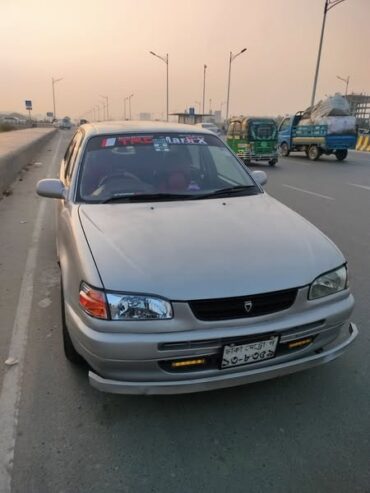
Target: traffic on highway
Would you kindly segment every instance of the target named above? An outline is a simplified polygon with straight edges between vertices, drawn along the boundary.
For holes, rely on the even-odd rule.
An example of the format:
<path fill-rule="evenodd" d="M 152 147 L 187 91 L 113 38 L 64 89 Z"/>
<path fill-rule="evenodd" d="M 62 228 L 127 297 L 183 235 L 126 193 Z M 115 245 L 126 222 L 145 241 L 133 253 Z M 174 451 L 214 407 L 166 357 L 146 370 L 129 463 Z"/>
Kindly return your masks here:
<path fill-rule="evenodd" d="M 140 14 L 127 3 L 90 1 L 87 9 L 68 0 L 59 5 L 30 0 L 29 4 L 6 3 L 0 6 L 0 36 L 4 49 L 4 89 L 0 99 L 0 493 L 231 492 L 364 493 L 370 491 L 369 295 L 370 117 L 369 74 L 353 55 L 361 46 L 362 59 L 370 59 L 370 48 L 363 44 L 370 7 L 367 2 L 346 0 L 277 0 L 266 5 L 237 3 L 227 23 L 221 1 L 189 2 L 189 12 L 168 0 L 141 3 Z M 25 34 L 13 42 L 3 33 L 12 28 Z M 297 70 L 297 43 L 302 60 Z M 254 21 L 245 29 L 245 16 Z M 268 23 L 269 35 L 260 28 Z"/>

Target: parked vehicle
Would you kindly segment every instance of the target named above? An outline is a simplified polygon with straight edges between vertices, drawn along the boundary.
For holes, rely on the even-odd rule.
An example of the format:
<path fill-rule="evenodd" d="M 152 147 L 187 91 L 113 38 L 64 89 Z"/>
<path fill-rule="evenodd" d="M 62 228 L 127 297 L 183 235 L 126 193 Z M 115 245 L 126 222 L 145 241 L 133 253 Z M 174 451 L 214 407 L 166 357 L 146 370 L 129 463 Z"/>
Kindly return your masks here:
<path fill-rule="evenodd" d="M 232 118 L 229 124 L 227 134 L 227 143 L 236 154 L 248 165 L 254 161 L 267 161 L 270 166 L 274 166 L 278 161 L 277 140 L 277 127 L 275 121 L 272 119 L 256 117 L 243 117 L 241 118 Z"/>
<path fill-rule="evenodd" d="M 222 133 L 220 129 L 214 123 L 210 122 L 203 122 L 195 124 L 196 127 L 199 127 L 210 131 L 219 136 L 223 134 Z"/>
<path fill-rule="evenodd" d="M 302 110 L 293 116 L 286 117 L 281 123 L 279 129 L 278 138 L 281 155 L 285 157 L 289 156 L 290 152 L 305 152 L 307 157 L 311 160 L 316 161 L 322 154 L 329 155 L 334 154 L 339 161 L 343 161 L 347 157 L 348 149 L 354 149 L 356 145 L 357 139 L 356 133 L 328 133 L 328 125 L 321 124 L 303 125 L 299 125 L 303 115 Z"/>
<path fill-rule="evenodd" d="M 349 321 L 354 301 L 349 289 L 346 259 L 330 240 L 311 224 L 264 192 L 261 186 L 268 179 L 263 171 L 250 172 L 219 138 L 210 132 L 187 125 L 128 122 L 87 124 L 78 128 L 61 163 L 59 179 L 42 179 L 37 186 L 38 195 L 57 199 L 57 254 L 61 272 L 62 325 L 65 356 L 72 362 L 88 361 L 90 383 L 101 391 L 145 394 L 194 392 L 238 385 L 288 374 L 334 360 L 348 348 L 359 331 Z"/>

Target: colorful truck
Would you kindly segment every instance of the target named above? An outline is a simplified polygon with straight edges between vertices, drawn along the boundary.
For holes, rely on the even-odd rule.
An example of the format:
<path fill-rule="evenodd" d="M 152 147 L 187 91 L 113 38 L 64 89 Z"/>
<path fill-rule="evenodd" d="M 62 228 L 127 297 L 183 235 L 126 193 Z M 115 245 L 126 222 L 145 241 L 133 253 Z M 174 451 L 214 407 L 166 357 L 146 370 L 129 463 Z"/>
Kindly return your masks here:
<path fill-rule="evenodd" d="M 305 152 L 307 157 L 311 160 L 316 161 L 322 154 L 329 155 L 334 154 L 339 161 L 343 161 L 347 157 L 348 149 L 354 149 L 357 141 L 357 136 L 355 131 L 348 133 L 328 133 L 328 125 L 322 124 L 311 124 L 299 125 L 304 112 L 300 111 L 293 116 L 286 117 L 281 123 L 279 127 L 278 138 L 279 146 L 281 155 L 285 157 L 289 156 L 290 152 Z"/>
<path fill-rule="evenodd" d="M 231 118 L 228 128 L 227 135 L 227 143 L 232 150 L 248 165 L 254 161 L 264 161 L 268 162 L 270 166 L 274 166 L 278 161 L 278 152 L 277 127 L 275 122 L 272 118 L 252 117 Z"/>

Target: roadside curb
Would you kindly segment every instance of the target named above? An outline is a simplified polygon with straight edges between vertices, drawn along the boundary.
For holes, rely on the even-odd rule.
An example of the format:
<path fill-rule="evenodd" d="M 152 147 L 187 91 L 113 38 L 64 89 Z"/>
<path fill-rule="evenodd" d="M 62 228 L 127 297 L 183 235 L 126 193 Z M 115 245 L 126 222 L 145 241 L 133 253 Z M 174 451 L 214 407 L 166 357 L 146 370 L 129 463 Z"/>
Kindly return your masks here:
<path fill-rule="evenodd" d="M 42 148 L 56 133 L 56 129 L 50 129 L 50 130 L 41 135 L 36 137 L 32 141 L 20 146 L 18 149 L 11 151 L 0 157 L 0 195 L 7 190 L 7 189 L 14 181 L 19 173 L 35 156 Z"/>

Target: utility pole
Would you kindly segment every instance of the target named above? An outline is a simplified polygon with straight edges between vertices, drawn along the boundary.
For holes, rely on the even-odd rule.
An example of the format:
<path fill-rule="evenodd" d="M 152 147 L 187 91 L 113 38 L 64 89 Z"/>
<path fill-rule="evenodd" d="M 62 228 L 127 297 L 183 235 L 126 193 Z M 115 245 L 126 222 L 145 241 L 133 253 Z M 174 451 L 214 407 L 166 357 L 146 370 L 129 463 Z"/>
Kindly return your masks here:
<path fill-rule="evenodd" d="M 226 120 L 228 119 L 229 111 L 230 90 L 231 72 L 231 65 L 232 63 L 235 59 L 236 58 L 247 50 L 247 48 L 245 48 L 235 55 L 232 54 L 232 52 L 230 52 L 229 62 L 228 81 L 227 97 L 226 106 Z"/>
<path fill-rule="evenodd" d="M 54 117 L 52 117 L 56 120 L 56 111 L 55 94 L 55 89 L 54 87 L 56 83 L 64 79 L 62 78 L 56 79 L 55 80 L 53 76 L 52 79 L 52 87 L 53 105 L 53 111 Z"/>
<path fill-rule="evenodd" d="M 205 89 L 206 77 L 206 73 L 207 65 L 204 64 L 203 84 L 203 98 L 202 109 L 202 113 L 205 114 Z"/>
<path fill-rule="evenodd" d="M 169 118 L 169 57 L 167 52 L 166 56 L 161 56 L 152 51 L 149 52 L 149 53 L 163 61 L 166 65 L 166 119 L 168 122 Z"/>
<path fill-rule="evenodd" d="M 345 0 L 325 0 L 324 12 L 323 17 L 322 27 L 321 31 L 319 47 L 316 66 L 314 81 L 311 102 L 311 107 L 314 106 L 316 94 L 317 84 L 319 72 L 321 57 L 322 48 L 325 28 L 326 22 L 326 18 L 327 12 Z"/>

